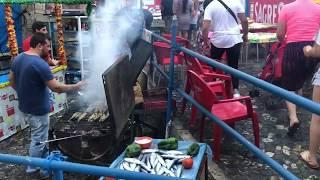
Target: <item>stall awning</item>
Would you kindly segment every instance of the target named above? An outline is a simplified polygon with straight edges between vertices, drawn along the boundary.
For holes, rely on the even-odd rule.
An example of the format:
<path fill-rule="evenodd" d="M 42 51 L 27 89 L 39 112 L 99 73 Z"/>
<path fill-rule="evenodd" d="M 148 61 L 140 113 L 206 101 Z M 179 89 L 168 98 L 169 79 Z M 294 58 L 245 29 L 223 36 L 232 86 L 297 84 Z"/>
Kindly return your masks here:
<path fill-rule="evenodd" d="M 90 3 L 93 1 L 91 0 L 0 0 L 0 4 L 25 4 L 42 3 L 49 3 L 66 4 L 85 4 Z"/>

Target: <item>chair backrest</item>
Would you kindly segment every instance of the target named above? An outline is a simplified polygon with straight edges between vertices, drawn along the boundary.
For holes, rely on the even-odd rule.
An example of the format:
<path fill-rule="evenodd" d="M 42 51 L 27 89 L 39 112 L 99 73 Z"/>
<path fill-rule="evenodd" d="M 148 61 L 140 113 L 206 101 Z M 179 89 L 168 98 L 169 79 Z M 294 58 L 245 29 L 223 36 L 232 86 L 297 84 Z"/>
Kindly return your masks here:
<path fill-rule="evenodd" d="M 190 77 L 191 84 L 192 84 L 191 88 L 194 94 L 194 97 L 197 102 L 204 106 L 207 110 L 211 110 L 212 105 L 218 101 L 216 95 L 215 96 L 215 92 L 212 91 L 210 87 L 198 74 L 191 70 L 188 70 L 188 77 Z"/>
<path fill-rule="evenodd" d="M 204 71 L 201 64 L 200 63 L 196 58 L 187 54 L 185 54 L 186 64 L 188 68 L 188 70 L 191 70 L 197 73 L 198 74 L 204 74 Z"/>
<path fill-rule="evenodd" d="M 177 44 L 178 44 L 187 48 L 189 48 L 189 41 L 186 39 L 182 37 L 178 36 L 176 36 L 176 40 Z M 163 37 L 169 40 L 171 40 L 172 36 L 171 34 L 162 34 Z"/>
<path fill-rule="evenodd" d="M 163 42 L 154 42 L 153 44 L 156 57 L 158 64 L 159 64 L 163 65 L 164 63 L 164 59 L 166 58 L 170 58 L 170 50 L 171 46 L 167 43 Z"/>

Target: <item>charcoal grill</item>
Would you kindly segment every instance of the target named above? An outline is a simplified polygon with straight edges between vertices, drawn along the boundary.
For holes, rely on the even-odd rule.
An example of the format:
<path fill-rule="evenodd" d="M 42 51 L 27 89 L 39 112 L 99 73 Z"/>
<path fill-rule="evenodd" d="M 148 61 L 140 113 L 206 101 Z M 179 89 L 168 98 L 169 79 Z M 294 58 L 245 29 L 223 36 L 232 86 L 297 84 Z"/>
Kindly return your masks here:
<path fill-rule="evenodd" d="M 108 106 L 108 110 L 99 114 L 99 117 L 93 120 L 89 118 L 96 112 L 85 112 L 88 107 L 85 103 L 80 103 L 76 100 L 70 103 L 68 108 L 60 121 L 55 123 L 53 133 L 54 138 L 59 138 L 83 134 L 83 136 L 56 142 L 56 146 L 66 155 L 77 161 L 96 164 L 101 162 L 104 163 L 111 163 L 116 156 L 123 151 L 123 149 L 132 138 L 128 130 L 129 125 L 128 120 L 135 107 L 133 87 L 140 73 L 146 62 L 152 53 L 152 45 L 140 39 L 133 44 L 131 51 L 131 57 L 127 56 L 120 57 L 117 61 L 104 72 L 102 76 Z"/>

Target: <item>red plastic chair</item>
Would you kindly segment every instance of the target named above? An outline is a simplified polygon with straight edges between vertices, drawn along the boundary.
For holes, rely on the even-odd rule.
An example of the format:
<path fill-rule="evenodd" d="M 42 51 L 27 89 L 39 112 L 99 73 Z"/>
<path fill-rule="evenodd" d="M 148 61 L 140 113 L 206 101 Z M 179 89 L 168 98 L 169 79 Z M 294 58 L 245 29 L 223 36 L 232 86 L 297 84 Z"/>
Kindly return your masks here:
<path fill-rule="evenodd" d="M 186 63 L 188 70 L 191 70 L 201 76 L 205 81 L 210 82 L 216 81 L 219 80 L 223 80 L 224 88 L 216 87 L 217 86 L 212 87 L 212 90 L 218 94 L 223 96 L 225 98 L 231 98 L 232 96 L 232 86 L 231 77 L 226 75 L 216 73 L 210 66 L 201 65 L 199 61 L 195 58 L 191 56 L 187 55 L 185 55 Z M 190 122 L 189 122 L 192 127 L 193 125 L 194 127 L 197 110 L 196 108 L 192 107 L 192 112 Z M 192 83 L 191 83 L 187 73 L 187 78 L 185 88 L 185 92 L 190 95 L 191 89 Z M 186 99 L 183 99 L 182 103 L 182 107 L 181 111 L 184 112 L 186 107 L 186 103 L 187 103 Z"/>
<path fill-rule="evenodd" d="M 190 44 L 188 40 L 182 37 L 178 36 L 176 36 L 176 40 L 177 44 L 181 45 L 182 46 L 188 48 L 190 47 Z M 163 37 L 169 40 L 171 40 L 172 36 L 171 34 L 162 34 Z"/>
<path fill-rule="evenodd" d="M 153 44 L 155 52 L 156 57 L 158 64 L 163 65 L 169 65 L 170 63 L 170 55 L 171 47 L 168 43 L 162 42 L 154 42 Z M 183 60 L 182 56 L 175 55 L 174 59 L 174 63 L 177 64 L 183 64 Z"/>
<path fill-rule="evenodd" d="M 170 57 L 171 45 L 167 44 L 169 43 L 161 42 L 154 42 L 153 44 L 156 57 L 157 63 L 163 66 L 165 71 L 166 69 L 166 65 L 169 65 L 170 63 Z M 184 53 L 181 53 L 174 56 L 174 64 L 178 65 L 182 65 L 184 61 L 184 57 L 182 54 Z M 158 81 L 157 85 L 159 85 L 161 77 L 160 75 Z M 153 80 L 155 75 L 156 74 L 153 74 Z"/>
<path fill-rule="evenodd" d="M 234 127 L 235 122 L 246 119 L 251 118 L 252 122 L 254 137 L 255 146 L 259 147 L 259 123 L 256 112 L 252 108 L 251 98 L 248 96 L 244 96 L 239 98 L 231 99 L 218 100 L 216 94 L 212 89 L 208 83 L 196 73 L 189 70 L 188 75 L 192 84 L 192 89 L 194 93 L 194 99 L 198 102 L 208 110 L 214 115 L 232 127 Z M 220 150 L 222 134 L 222 129 L 217 125 L 213 124 L 213 131 L 214 141 L 213 146 L 214 156 L 214 160 L 218 161 L 220 158 Z M 200 127 L 200 141 L 203 141 L 204 122 L 205 118 L 203 115 Z"/>

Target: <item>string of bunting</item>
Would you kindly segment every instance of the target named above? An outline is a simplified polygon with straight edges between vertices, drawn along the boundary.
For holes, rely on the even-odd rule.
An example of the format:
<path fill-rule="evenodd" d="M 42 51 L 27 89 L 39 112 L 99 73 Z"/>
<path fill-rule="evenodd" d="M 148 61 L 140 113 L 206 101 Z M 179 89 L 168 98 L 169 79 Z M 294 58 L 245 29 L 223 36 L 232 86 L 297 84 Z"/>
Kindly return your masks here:
<path fill-rule="evenodd" d="M 0 4 L 26 4 L 43 3 L 48 3 L 65 4 L 87 4 L 92 2 L 92 0 L 0 0 Z"/>

